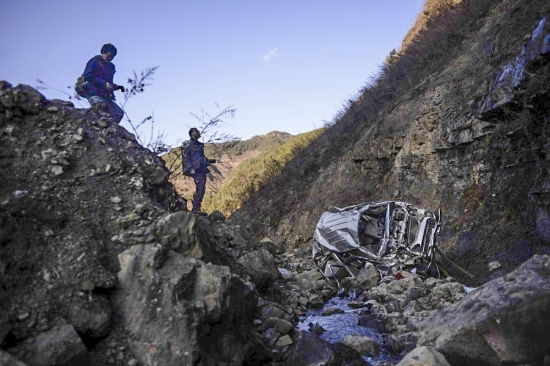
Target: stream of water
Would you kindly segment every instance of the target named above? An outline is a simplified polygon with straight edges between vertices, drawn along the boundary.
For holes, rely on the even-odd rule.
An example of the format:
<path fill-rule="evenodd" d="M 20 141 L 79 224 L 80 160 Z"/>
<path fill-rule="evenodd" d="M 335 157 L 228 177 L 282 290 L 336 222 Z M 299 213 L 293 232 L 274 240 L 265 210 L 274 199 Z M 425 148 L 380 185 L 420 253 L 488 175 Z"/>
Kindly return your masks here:
<path fill-rule="evenodd" d="M 331 343 L 343 342 L 347 335 L 359 335 L 372 337 L 377 340 L 380 347 L 380 352 L 379 356 L 375 358 L 366 356 L 362 356 L 364 360 L 374 364 L 379 361 L 387 361 L 394 364 L 399 362 L 403 355 L 391 355 L 382 346 L 382 335 L 374 329 L 358 325 L 360 309 L 353 309 L 348 306 L 350 299 L 335 297 L 326 302 L 322 309 L 312 309 L 307 312 L 305 316 L 301 318 L 297 326 L 298 330 L 309 330 L 311 324 L 317 324 L 326 330 L 321 336 L 321 338 Z M 343 310 L 344 313 L 322 316 L 323 312 L 330 308 L 337 308 Z"/>
<path fill-rule="evenodd" d="M 394 355 L 388 353 L 386 349 L 382 346 L 382 335 L 376 330 L 371 328 L 358 325 L 360 313 L 363 309 L 353 309 L 348 306 L 350 302 L 350 298 L 346 297 L 334 297 L 326 302 L 324 306 L 320 309 L 309 309 L 305 316 L 301 317 L 297 327 L 300 330 L 305 330 L 310 331 L 310 324 L 321 326 L 325 331 L 320 337 L 331 343 L 343 342 L 347 335 L 356 335 L 369 336 L 377 340 L 381 351 L 377 358 L 364 356 L 363 359 L 373 364 L 382 361 L 387 361 L 393 364 L 398 363 L 405 354 Z M 326 310 L 336 308 L 345 312 L 329 315 L 322 315 Z M 477 288 L 469 287 L 463 285 L 465 292 L 468 293 L 473 291 Z"/>

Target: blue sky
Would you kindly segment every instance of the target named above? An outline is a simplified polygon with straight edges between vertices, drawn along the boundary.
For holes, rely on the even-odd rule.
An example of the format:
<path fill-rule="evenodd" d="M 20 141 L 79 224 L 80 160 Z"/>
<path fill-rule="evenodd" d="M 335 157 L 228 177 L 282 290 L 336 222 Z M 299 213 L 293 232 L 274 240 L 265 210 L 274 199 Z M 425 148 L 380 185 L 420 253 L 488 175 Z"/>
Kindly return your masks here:
<path fill-rule="evenodd" d="M 174 145 L 188 138 L 188 129 L 198 123 L 190 114 L 217 114 L 219 108 L 231 106 L 237 109 L 235 117 L 219 131 L 246 139 L 276 130 L 297 134 L 321 127 L 340 110 L 345 100 L 355 96 L 377 71 L 391 50 L 399 48 L 402 40 L 422 9 L 425 0 L 307 0 L 246 0 L 158 1 L 124 0 L 68 1 L 0 0 L 0 78 L 14 84 L 38 85 L 37 78 L 51 86 L 65 91 L 67 86 L 72 86 L 90 58 L 98 54 L 103 44 L 112 43 L 117 47 L 115 83 L 124 85 L 128 77 L 148 67 L 159 66 L 151 85 L 141 94 L 128 101 L 126 111 L 135 122 L 154 112 L 156 130 L 165 132 L 167 143 Z M 68 99 L 63 93 L 51 89 L 41 91 L 48 98 Z M 150 126 L 140 132 L 146 141 Z M 123 126 L 131 130 L 126 121 Z"/>

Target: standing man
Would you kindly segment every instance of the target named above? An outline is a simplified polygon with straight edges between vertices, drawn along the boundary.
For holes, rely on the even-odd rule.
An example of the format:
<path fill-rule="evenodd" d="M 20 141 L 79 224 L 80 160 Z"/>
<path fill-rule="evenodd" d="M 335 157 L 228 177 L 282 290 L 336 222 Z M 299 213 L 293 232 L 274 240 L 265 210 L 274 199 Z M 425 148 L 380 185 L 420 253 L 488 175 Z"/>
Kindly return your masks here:
<path fill-rule="evenodd" d="M 196 187 L 192 202 L 192 213 L 205 215 L 200 210 L 201 205 L 206 189 L 206 175 L 209 171 L 207 167 L 211 164 L 215 163 L 216 159 L 207 159 L 204 154 L 204 144 L 197 140 L 201 137 L 198 129 L 193 127 L 189 131 L 190 140 L 183 142 L 181 148 L 182 158 L 183 174 L 192 177 Z"/>
<path fill-rule="evenodd" d="M 117 50 L 113 44 L 105 44 L 101 49 L 101 55 L 94 56 L 87 64 L 83 75 L 86 82 L 87 92 L 86 97 L 92 106 L 92 108 L 109 113 L 113 121 L 118 124 L 121 120 L 124 114 L 123 110 L 115 103 L 115 97 L 113 91 L 118 90 L 124 91 L 124 87 L 114 84 L 113 81 L 115 71 L 115 65 L 111 62 L 117 54 Z"/>

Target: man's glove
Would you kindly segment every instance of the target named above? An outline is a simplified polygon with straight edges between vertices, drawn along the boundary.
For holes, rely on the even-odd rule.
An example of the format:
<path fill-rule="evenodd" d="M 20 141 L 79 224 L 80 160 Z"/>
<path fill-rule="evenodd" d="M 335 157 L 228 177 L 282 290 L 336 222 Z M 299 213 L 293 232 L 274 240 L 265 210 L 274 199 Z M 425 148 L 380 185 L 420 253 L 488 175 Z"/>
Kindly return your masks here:
<path fill-rule="evenodd" d="M 209 164 L 213 164 L 216 163 L 216 159 L 208 159 Z"/>
<path fill-rule="evenodd" d="M 117 85 L 115 89 L 116 90 L 122 90 L 120 91 L 125 92 L 125 88 L 123 86 L 119 85 Z"/>

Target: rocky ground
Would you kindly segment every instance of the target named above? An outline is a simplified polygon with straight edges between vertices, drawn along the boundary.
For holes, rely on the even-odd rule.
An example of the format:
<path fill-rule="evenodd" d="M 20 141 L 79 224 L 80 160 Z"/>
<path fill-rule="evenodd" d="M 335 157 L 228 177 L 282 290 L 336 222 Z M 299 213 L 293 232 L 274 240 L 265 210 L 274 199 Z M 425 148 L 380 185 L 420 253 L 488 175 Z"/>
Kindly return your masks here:
<path fill-rule="evenodd" d="M 65 101 L 48 100 L 31 87 L 0 82 L 0 169 L 3 178 L 0 183 L 0 365 L 365 365 L 362 356 L 374 356 L 382 348 L 405 359 L 399 365 L 413 365 L 406 358 L 425 357 L 434 364 L 547 365 L 549 361 L 548 338 L 550 256 L 535 256 L 516 271 L 496 279 L 469 294 L 453 279 L 422 278 L 406 272 L 380 279 L 376 271 L 366 271 L 357 279 L 343 281 L 340 296 L 356 295 L 349 306 L 361 313 L 360 324 L 378 329 L 387 340 L 381 345 L 366 337 L 350 335 L 342 344 L 330 344 L 318 336 L 324 331 L 313 323 L 310 332 L 296 328 L 299 317 L 336 296 L 338 289 L 327 283 L 312 263 L 308 248 L 293 250 L 283 244 L 258 239 L 244 226 L 237 225 L 216 212 L 206 217 L 194 215 L 182 208 L 168 180 L 169 173 L 161 159 L 137 144 L 133 135 L 92 110 L 77 109 Z"/>

